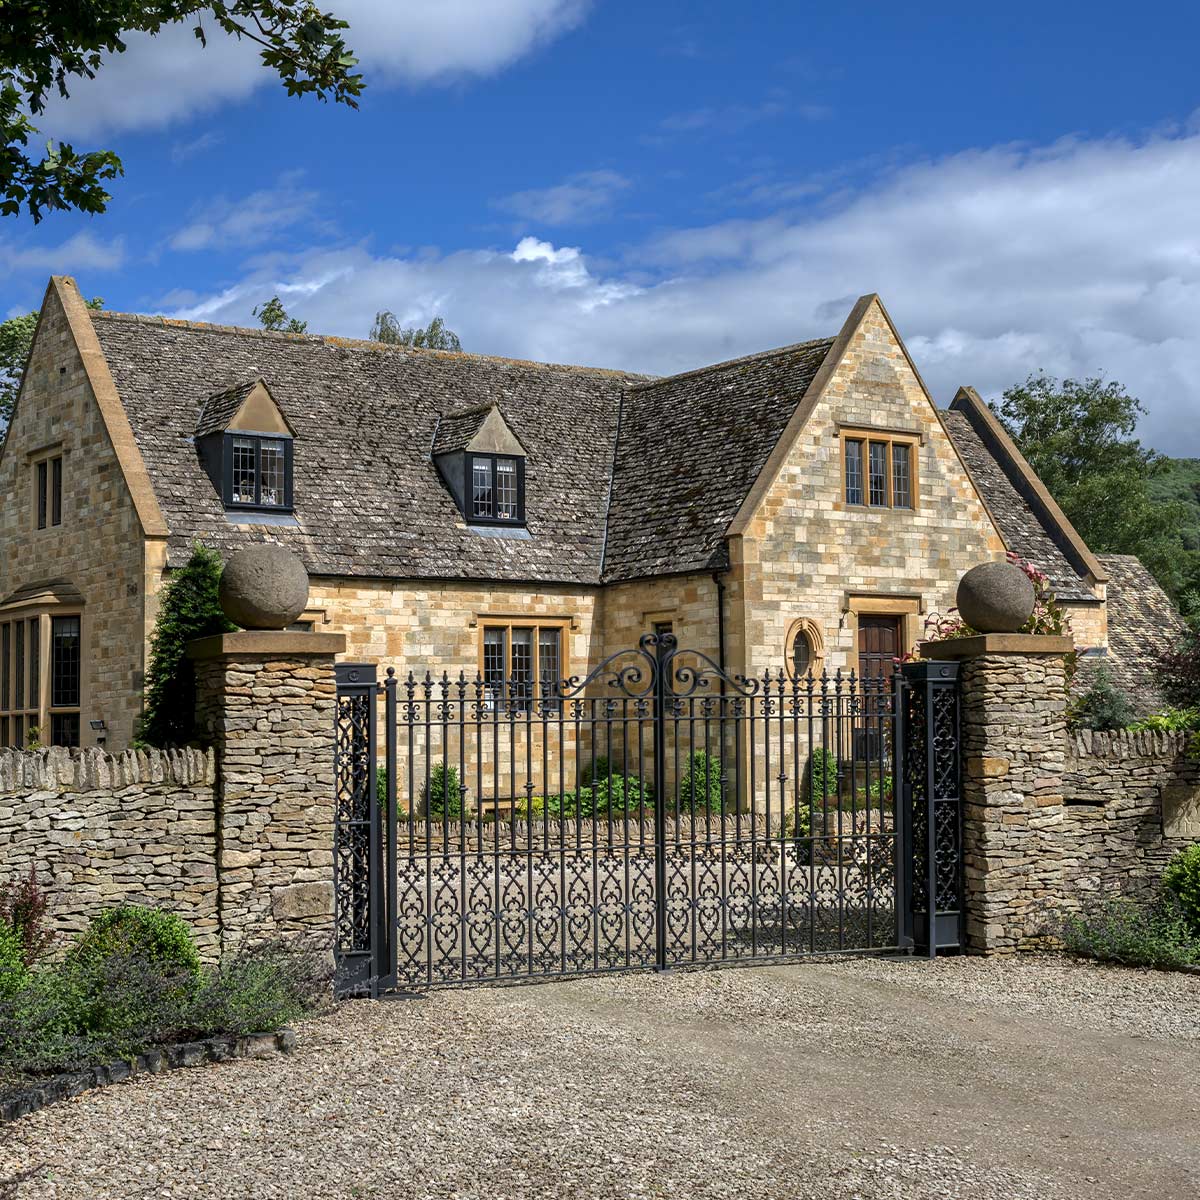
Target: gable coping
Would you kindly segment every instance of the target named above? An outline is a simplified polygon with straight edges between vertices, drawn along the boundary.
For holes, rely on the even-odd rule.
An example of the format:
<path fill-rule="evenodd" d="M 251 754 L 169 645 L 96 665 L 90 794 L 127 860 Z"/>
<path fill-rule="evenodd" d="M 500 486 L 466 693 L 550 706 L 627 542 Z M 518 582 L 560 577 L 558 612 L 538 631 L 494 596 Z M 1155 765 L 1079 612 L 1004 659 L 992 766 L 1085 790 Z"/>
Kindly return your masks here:
<path fill-rule="evenodd" d="M 104 426 L 115 454 L 144 534 L 148 538 L 166 538 L 169 530 L 122 401 L 91 321 L 91 316 L 74 279 L 69 276 L 52 276 L 47 289 L 58 297 Z"/>
<path fill-rule="evenodd" d="M 1033 493 L 1031 497 L 1018 488 L 1027 502 L 1039 506 L 1065 539 L 1081 565 L 1100 584 L 1110 579 L 1107 570 L 1081 537 L 989 407 L 973 387 L 961 386 L 949 408 L 977 418 L 984 429 L 979 431 L 994 456 L 1000 458 L 1002 467 L 1007 464 L 1017 472 L 1021 483 Z"/>

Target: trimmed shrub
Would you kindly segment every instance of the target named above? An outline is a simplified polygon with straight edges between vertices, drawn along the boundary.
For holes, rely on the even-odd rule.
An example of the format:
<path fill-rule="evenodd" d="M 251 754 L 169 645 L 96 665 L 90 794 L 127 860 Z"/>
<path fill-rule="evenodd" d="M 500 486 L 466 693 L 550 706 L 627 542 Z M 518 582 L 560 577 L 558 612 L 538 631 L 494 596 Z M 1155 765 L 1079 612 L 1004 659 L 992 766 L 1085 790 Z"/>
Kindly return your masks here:
<path fill-rule="evenodd" d="M 187 925 L 176 915 L 152 908 L 134 905 L 124 905 L 98 914 L 68 952 L 69 961 L 84 969 L 97 969 L 109 958 L 143 960 L 172 974 L 198 977 L 201 969 L 199 957 Z"/>
<path fill-rule="evenodd" d="M 457 768 L 444 762 L 439 762 L 432 767 L 425 789 L 426 812 L 428 816 L 455 821 L 461 820 L 463 816 L 463 789 L 460 783 Z"/>
<path fill-rule="evenodd" d="M 1161 968 L 1177 968 L 1200 961 L 1200 936 L 1190 928 L 1182 910 L 1173 897 L 1165 896 L 1146 903 L 1128 898 L 1112 899 L 1087 912 L 1065 916 L 1061 923 L 1060 936 L 1068 951 L 1081 956 L 1128 965 Z"/>
<path fill-rule="evenodd" d="M 722 760 L 698 750 L 689 757 L 687 768 L 679 787 L 680 811 L 719 813 L 722 807 Z"/>
<path fill-rule="evenodd" d="M 1168 703 L 1177 708 L 1187 708 L 1200 707 L 1200 632 L 1190 629 L 1172 650 L 1159 656 L 1157 681 L 1161 691 Z"/>
<path fill-rule="evenodd" d="M 1115 686 L 1107 667 L 1101 666 L 1096 670 L 1091 686 L 1079 695 L 1073 704 L 1070 717 L 1073 727 L 1099 731 L 1110 731 L 1126 727 L 1133 718 L 1133 711 L 1125 694 Z"/>
<path fill-rule="evenodd" d="M 195 735 L 195 676 L 193 664 L 185 655 L 186 644 L 194 639 L 235 630 L 219 606 L 218 591 L 222 565 L 218 553 L 197 543 L 187 564 L 171 576 L 162 591 L 157 618 L 150 642 L 150 652 L 146 675 L 144 712 L 139 725 L 138 738 L 144 744 L 162 748 L 186 745 Z"/>
<path fill-rule="evenodd" d="M 836 756 L 826 747 L 821 746 L 811 752 L 808 765 L 809 793 L 814 810 L 823 810 L 828 807 L 830 800 L 836 798 L 838 791 L 838 772 Z"/>
<path fill-rule="evenodd" d="M 6 925 L 13 931 L 20 945 L 22 961 L 25 967 L 31 967 L 47 953 L 54 940 L 54 935 L 46 925 L 48 900 L 39 883 L 35 866 L 31 864 L 28 876 L 0 886 L 0 924 Z"/>
<path fill-rule="evenodd" d="M 1177 902 L 1184 917 L 1195 934 L 1200 938 L 1200 843 L 1196 843 L 1177 854 L 1163 872 L 1163 887 Z"/>

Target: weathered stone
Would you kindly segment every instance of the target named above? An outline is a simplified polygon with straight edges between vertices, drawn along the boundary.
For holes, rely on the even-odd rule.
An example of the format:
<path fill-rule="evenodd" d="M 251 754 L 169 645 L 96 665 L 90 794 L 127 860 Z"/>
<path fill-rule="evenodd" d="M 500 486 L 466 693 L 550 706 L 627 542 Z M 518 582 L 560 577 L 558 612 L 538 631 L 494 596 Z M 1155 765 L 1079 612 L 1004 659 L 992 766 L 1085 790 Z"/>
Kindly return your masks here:
<path fill-rule="evenodd" d="M 1162 829 L 1164 837 L 1200 840 L 1200 785 L 1193 783 L 1164 787 L 1162 794 Z"/>
<path fill-rule="evenodd" d="M 982 633 L 1015 633 L 1023 627 L 1033 612 L 1035 595 L 1032 583 L 1023 570 L 1013 564 L 1005 562 L 984 562 L 968 570 L 960 580 L 957 591 L 957 604 L 961 617 L 972 628 Z"/>
<path fill-rule="evenodd" d="M 276 920 L 283 921 L 332 915 L 333 906 L 333 893 L 332 882 L 304 882 L 277 889 L 272 898 L 272 911 Z"/>
<path fill-rule="evenodd" d="M 294 553 L 279 545 L 264 543 L 237 551 L 226 561 L 221 577 L 219 595 L 222 608 L 231 621 L 249 630 L 282 630 L 295 621 L 304 610 L 308 600 L 309 583 L 307 571 L 301 561 Z"/>

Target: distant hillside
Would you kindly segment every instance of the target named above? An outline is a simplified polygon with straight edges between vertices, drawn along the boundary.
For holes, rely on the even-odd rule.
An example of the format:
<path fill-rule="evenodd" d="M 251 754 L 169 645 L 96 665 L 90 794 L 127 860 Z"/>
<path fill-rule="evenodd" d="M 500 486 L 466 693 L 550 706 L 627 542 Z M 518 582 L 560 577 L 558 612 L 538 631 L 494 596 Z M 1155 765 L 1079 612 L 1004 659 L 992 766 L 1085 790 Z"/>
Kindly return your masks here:
<path fill-rule="evenodd" d="M 1189 508 L 1189 518 L 1180 532 L 1185 544 L 1189 549 L 1200 550 L 1200 459 L 1196 458 L 1168 459 L 1169 467 L 1162 474 L 1150 480 L 1149 485 L 1150 494 L 1156 500 L 1164 501 L 1175 500 L 1185 502 Z"/>

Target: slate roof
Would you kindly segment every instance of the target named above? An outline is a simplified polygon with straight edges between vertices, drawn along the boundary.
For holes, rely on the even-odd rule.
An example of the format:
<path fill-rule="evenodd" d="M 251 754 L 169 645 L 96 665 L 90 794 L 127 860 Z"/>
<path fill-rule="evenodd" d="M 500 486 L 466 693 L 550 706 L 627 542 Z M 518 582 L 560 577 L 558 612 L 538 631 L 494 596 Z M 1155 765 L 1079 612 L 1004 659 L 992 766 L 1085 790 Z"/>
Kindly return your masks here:
<path fill-rule="evenodd" d="M 467 410 L 447 414 L 441 417 L 436 427 L 432 449 L 434 455 L 464 450 L 478 433 L 491 409 L 492 405 L 480 405 Z"/>
<path fill-rule="evenodd" d="M 606 583 L 664 573 L 717 569 L 726 565 L 725 532 L 835 340 L 821 338 L 628 388 L 616 447 L 604 574 Z"/>
<path fill-rule="evenodd" d="M 99 311 L 90 315 L 169 528 L 168 564 L 181 565 L 198 539 L 226 553 L 249 541 L 279 541 L 297 552 L 313 575 L 388 578 L 461 578 L 589 585 L 726 566 L 726 531 L 835 341 L 809 341 L 658 380 L 630 373 L 382 345 L 330 337 L 268 332 Z M 231 520 L 197 457 L 195 437 L 225 426 L 261 377 L 296 433 L 293 521 L 256 524 Z M 464 448 L 495 405 L 526 450 L 527 531 L 470 529 L 433 463 L 433 454 Z M 963 415 L 951 411 L 942 417 L 1010 547 L 1047 572 L 1062 598 L 1094 598 Z M 213 393 L 214 379 L 243 381 Z"/>
<path fill-rule="evenodd" d="M 1056 543 L 1045 526 L 1017 489 L 1013 481 L 985 444 L 966 414 L 960 411 L 942 410 L 940 415 L 976 486 L 982 495 L 1008 548 L 1047 575 L 1058 598 L 1062 600 L 1095 600 L 1095 595 Z"/>
<path fill-rule="evenodd" d="M 1186 624 L 1170 599 L 1136 555 L 1102 554 L 1099 559 L 1109 573 L 1107 610 L 1109 645 L 1107 656 L 1096 661 L 1106 663 L 1113 679 L 1140 712 L 1149 712 L 1164 705 L 1156 684 L 1158 655 L 1174 647 L 1186 629 Z"/>
<path fill-rule="evenodd" d="M 233 385 L 223 390 L 213 393 L 204 404 L 196 424 L 195 435 L 199 437 L 226 430 L 230 422 L 236 417 L 244 402 L 260 381 L 260 377 L 256 377 Z"/>
<path fill-rule="evenodd" d="M 169 527 L 168 563 L 181 564 L 198 538 L 227 552 L 249 541 L 277 541 L 295 550 L 313 574 L 413 578 L 484 578 L 595 584 L 599 578 L 610 463 L 622 386 L 645 377 L 616 372 L 384 346 L 316 336 L 270 333 L 95 311 L 90 315 Z M 295 525 L 235 525 L 228 520 L 218 494 L 199 464 L 193 438 L 199 413 L 217 380 L 248 379 L 262 375 L 295 431 Z M 511 428 L 527 449 L 528 537 L 488 537 L 468 528 L 432 462 L 430 451 L 439 414 L 461 410 L 465 399 L 500 403 Z"/>

